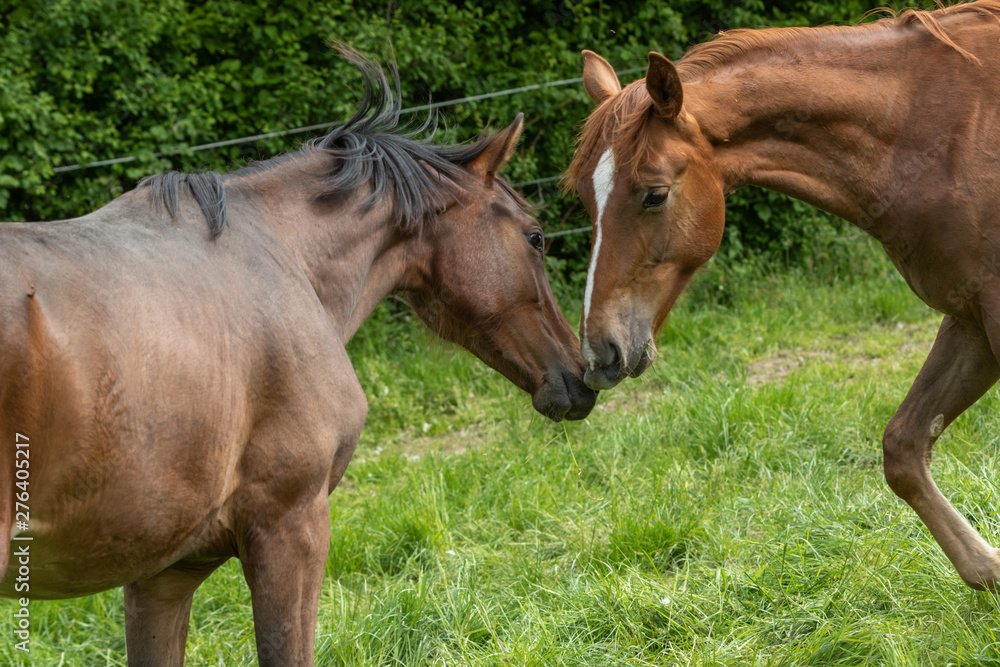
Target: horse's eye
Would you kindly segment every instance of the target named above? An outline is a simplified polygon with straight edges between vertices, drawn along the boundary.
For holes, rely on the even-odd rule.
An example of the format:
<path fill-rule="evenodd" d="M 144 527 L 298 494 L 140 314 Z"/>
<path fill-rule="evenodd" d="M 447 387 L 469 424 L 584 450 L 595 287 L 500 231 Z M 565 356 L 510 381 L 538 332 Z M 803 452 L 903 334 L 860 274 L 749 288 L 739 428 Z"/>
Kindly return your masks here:
<path fill-rule="evenodd" d="M 660 206 L 666 202 L 669 193 L 669 189 L 656 189 L 658 190 L 653 190 L 648 193 L 643 201 L 642 205 L 644 209 L 655 208 Z"/>
<path fill-rule="evenodd" d="M 541 232 L 537 231 L 534 231 L 527 234 L 529 242 L 534 248 L 540 252 L 544 250 L 544 238 Z"/>

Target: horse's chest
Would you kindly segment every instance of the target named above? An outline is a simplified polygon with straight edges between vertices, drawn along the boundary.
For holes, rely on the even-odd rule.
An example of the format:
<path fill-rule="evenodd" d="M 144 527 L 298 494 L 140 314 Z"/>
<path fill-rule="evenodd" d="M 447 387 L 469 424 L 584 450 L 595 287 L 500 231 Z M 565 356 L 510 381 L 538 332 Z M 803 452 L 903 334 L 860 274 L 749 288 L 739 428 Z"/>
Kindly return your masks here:
<path fill-rule="evenodd" d="M 977 319 L 983 294 L 1000 272 L 1000 252 L 984 253 L 979 246 L 971 247 L 967 244 L 956 244 L 950 239 L 911 240 L 907 243 L 882 243 L 888 256 L 914 293 L 930 307 L 942 313 L 966 319 Z"/>

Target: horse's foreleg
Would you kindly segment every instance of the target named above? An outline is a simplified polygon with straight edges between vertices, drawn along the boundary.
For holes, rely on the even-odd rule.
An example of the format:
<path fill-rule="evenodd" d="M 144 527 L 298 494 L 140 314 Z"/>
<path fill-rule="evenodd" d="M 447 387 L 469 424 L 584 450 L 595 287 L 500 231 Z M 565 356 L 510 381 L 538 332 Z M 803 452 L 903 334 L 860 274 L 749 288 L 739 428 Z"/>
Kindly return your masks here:
<path fill-rule="evenodd" d="M 985 333 L 973 325 L 949 316 L 944 319 L 932 349 L 908 394 L 887 427 L 883 437 L 884 465 L 886 479 L 891 489 L 911 506 L 931 532 L 964 581 L 973 588 L 997 590 L 1000 582 L 1000 551 L 989 546 L 940 492 L 930 475 L 929 466 L 933 445 L 945 427 L 987 391 L 1000 376 L 1000 369 Z"/>
<path fill-rule="evenodd" d="M 259 665 L 263 667 L 282 665 L 291 666 L 313 666 L 314 643 L 319 599 L 329 548 L 330 524 L 328 499 L 325 493 L 308 506 L 289 512 L 273 525 L 251 527 L 240 556 L 251 595 Z"/>
<path fill-rule="evenodd" d="M 224 560 L 187 567 L 173 567 L 145 580 L 128 584 L 124 588 L 124 599 L 126 634 L 126 647 L 129 666 L 183 666 L 192 600 L 195 590 Z"/>

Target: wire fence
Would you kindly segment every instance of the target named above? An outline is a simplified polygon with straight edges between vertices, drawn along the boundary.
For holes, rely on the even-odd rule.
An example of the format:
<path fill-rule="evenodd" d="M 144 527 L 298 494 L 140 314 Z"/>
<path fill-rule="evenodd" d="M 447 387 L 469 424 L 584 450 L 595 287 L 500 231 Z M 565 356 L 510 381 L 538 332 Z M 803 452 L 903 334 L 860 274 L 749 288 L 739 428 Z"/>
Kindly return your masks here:
<path fill-rule="evenodd" d="M 546 233 L 544 237 L 548 240 L 555 238 L 572 235 L 580 233 L 591 232 L 593 228 L 590 226 L 576 228 Z"/>
<path fill-rule="evenodd" d="M 337 121 L 310 125 L 211 142 L 171 151 L 153 153 L 153 157 L 164 157 L 209 150 L 305 133 L 331 129 L 339 124 Z M 553 87 L 568 85 L 583 82 L 582 77 L 573 77 L 554 81 L 532 84 L 416 106 L 402 109 L 400 114 L 409 114 L 451 106 Z M 59 166 L 52 169 L 56 173 L 64 173 L 138 161 L 138 156 L 130 155 L 81 163 Z M 520 188 L 546 184 L 558 181 L 562 176 L 556 175 L 519 182 L 513 185 Z M 572 229 L 556 231 L 545 235 L 550 239 L 590 231 L 590 226 Z M 639 67 L 617 71 L 618 76 L 644 71 L 645 68 Z"/>
<path fill-rule="evenodd" d="M 157 157 L 176 155 L 186 152 L 196 152 L 236 145 L 309 132 L 331 129 L 340 123 L 335 121 L 317 124 L 218 141 L 189 147 L 185 149 L 152 154 Z M 498 97 L 544 88 L 582 82 L 582 76 L 574 78 L 536 84 L 433 103 L 402 109 L 400 114 L 408 114 Z M 55 173 L 60 173 L 135 161 L 137 156 L 124 156 L 86 163 L 61 166 L 54 169 Z"/>
<path fill-rule="evenodd" d="M 152 153 L 154 157 L 164 157 L 219 148 L 326 129 L 331 129 L 340 123 L 335 121 L 235 138 L 202 144 L 172 151 Z M 581 76 L 554 81 L 545 82 L 474 95 L 402 109 L 400 114 L 408 114 L 471 102 L 475 102 L 493 98 L 507 96 L 519 93 L 583 82 Z M 138 157 L 133 155 L 55 167 L 53 172 L 62 173 L 136 161 Z M 526 182 L 519 185 L 533 185 L 558 180 L 559 176 L 553 176 Z M 621 75 L 642 72 L 644 68 L 630 68 L 617 73 Z"/>

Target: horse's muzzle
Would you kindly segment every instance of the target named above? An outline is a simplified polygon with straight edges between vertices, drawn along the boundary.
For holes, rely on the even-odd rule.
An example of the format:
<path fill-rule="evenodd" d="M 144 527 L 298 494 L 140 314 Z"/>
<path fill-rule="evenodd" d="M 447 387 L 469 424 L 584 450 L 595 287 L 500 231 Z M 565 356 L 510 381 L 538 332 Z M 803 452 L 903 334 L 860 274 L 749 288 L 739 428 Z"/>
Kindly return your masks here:
<path fill-rule="evenodd" d="M 584 381 L 588 387 L 599 390 L 610 389 L 617 385 L 626 377 L 638 377 L 651 366 L 656 356 L 656 349 L 651 340 L 647 340 L 641 345 L 637 345 L 627 356 L 623 356 L 619 347 L 613 340 L 604 345 L 590 351 L 592 358 L 588 364 L 584 377 Z M 629 364 L 628 359 L 634 360 Z"/>
<path fill-rule="evenodd" d="M 543 385 L 532 397 L 532 404 L 538 412 L 556 422 L 564 420 L 581 420 L 588 416 L 596 402 L 598 392 L 588 387 L 578 375 L 563 367 L 549 375 Z"/>

